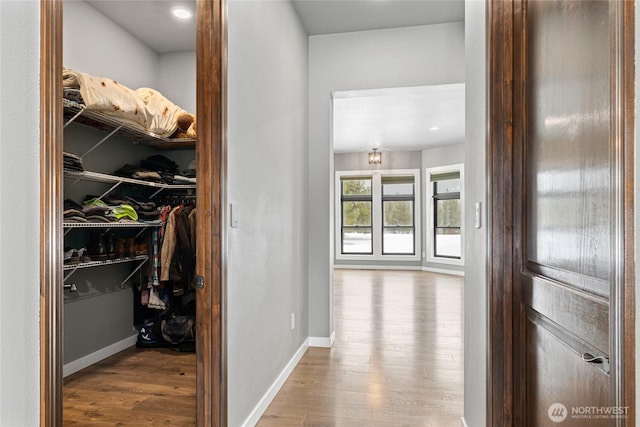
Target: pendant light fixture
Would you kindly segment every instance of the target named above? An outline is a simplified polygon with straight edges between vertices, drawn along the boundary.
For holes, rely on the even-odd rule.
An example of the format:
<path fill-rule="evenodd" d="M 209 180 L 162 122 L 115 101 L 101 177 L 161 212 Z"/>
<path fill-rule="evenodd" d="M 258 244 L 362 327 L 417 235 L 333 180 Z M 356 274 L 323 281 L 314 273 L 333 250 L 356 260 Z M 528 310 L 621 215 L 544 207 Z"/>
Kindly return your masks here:
<path fill-rule="evenodd" d="M 377 151 L 377 148 L 373 148 L 373 151 L 368 153 L 368 160 L 369 164 L 381 164 L 382 159 L 381 158 L 381 153 Z"/>

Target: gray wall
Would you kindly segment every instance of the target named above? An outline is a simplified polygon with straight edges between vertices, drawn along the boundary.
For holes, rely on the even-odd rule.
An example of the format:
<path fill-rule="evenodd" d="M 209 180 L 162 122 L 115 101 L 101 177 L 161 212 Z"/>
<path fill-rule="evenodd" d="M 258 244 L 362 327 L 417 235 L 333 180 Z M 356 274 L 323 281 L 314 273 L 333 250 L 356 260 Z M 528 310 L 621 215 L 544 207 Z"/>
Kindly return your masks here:
<path fill-rule="evenodd" d="M 314 243 L 309 247 L 309 335 L 315 337 L 329 337 L 334 330 L 331 311 L 333 251 L 333 199 L 334 163 L 330 137 L 330 115 L 331 95 L 333 91 L 415 86 L 464 82 L 464 23 L 445 24 L 373 31 L 313 36 L 309 37 L 309 187 L 308 223 L 313 225 L 309 230 L 309 241 Z"/>
<path fill-rule="evenodd" d="M 486 82 L 485 3 L 478 1 L 466 1 L 465 7 L 466 69 L 466 158 L 465 171 L 466 215 L 465 219 L 466 227 L 464 311 L 464 348 L 465 364 L 464 417 L 469 427 L 478 427 L 486 425 L 487 335 L 487 271 L 486 267 L 487 247 L 487 196 L 485 160 L 486 156 Z M 478 229 L 473 228 L 475 202 L 482 202 L 482 228 Z"/>
<path fill-rule="evenodd" d="M 159 72 L 157 88 L 164 95 L 185 110 L 194 114 L 196 111 L 196 54 L 194 50 L 187 52 L 180 52 L 161 54 L 159 56 Z"/>
<path fill-rule="evenodd" d="M 308 48 L 307 38 L 290 2 L 230 1 L 228 7 L 228 202 L 233 203 L 238 216 L 238 228 L 228 228 L 227 332 L 228 348 L 228 414 L 230 427 L 241 425 L 308 336 L 307 239 L 306 207 Z M 295 313 L 297 321 L 296 329 L 291 332 L 289 322 L 291 313 Z"/>
<path fill-rule="evenodd" d="M 83 1 L 72 1 L 64 1 L 63 20 L 63 38 L 64 66 L 74 70 L 111 78 L 133 89 L 141 87 L 157 87 L 159 64 L 158 55 L 152 50 L 144 45 L 137 39 Z"/>
<path fill-rule="evenodd" d="M 6 1 L 0 2 L 0 49 L 1 55 L 0 82 L 0 195 L 3 201 L 0 205 L 0 426 L 34 426 L 39 424 L 39 186 L 39 101 L 39 1 Z"/>

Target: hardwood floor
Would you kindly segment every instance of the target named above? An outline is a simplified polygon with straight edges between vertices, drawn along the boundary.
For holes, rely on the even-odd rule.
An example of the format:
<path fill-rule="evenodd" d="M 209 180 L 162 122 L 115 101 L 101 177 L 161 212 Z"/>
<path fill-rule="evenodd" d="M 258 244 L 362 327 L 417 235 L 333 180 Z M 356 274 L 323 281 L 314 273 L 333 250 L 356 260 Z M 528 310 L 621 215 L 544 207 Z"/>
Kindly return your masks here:
<path fill-rule="evenodd" d="M 332 349 L 310 348 L 258 423 L 260 427 L 309 426 L 432 426 L 436 427 L 459 426 L 463 408 L 463 372 L 462 303 L 463 281 L 461 277 L 421 272 L 397 271 L 336 270 L 334 274 L 334 314 L 336 341 Z M 65 379 L 64 396 L 64 425 L 91 426 L 142 426 L 146 425 L 195 426 L 195 354 L 179 353 L 166 349 L 139 349 L 131 348 Z"/>
<path fill-rule="evenodd" d="M 64 401 L 63 424 L 71 426 L 140 426 L 151 425 L 180 426 L 195 426 L 196 408 L 196 358 L 194 353 L 181 353 L 168 349 L 142 349 L 130 348 L 66 378 L 64 382 Z"/>
<path fill-rule="evenodd" d="M 336 341 L 332 349 L 310 348 L 258 423 L 259 427 L 278 426 L 422 426 L 460 426 L 463 409 L 463 277 L 425 272 L 354 270 L 336 270 L 334 274 L 334 314 Z"/>

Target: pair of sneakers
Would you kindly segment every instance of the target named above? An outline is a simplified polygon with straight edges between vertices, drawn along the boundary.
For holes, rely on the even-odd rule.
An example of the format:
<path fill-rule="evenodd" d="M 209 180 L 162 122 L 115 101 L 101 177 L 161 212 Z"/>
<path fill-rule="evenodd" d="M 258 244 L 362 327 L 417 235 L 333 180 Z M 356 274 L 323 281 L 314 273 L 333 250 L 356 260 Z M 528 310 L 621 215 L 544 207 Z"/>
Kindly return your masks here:
<path fill-rule="evenodd" d="M 91 261 L 91 259 L 88 255 L 87 249 L 83 247 L 84 248 L 65 248 L 64 254 L 63 258 L 64 264 L 77 264 Z"/>

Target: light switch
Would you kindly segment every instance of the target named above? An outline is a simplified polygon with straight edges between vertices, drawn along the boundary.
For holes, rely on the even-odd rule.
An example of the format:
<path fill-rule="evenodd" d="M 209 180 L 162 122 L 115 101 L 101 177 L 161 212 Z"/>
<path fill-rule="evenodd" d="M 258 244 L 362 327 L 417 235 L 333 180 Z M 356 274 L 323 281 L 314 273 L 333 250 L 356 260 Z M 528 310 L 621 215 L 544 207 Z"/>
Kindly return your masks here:
<path fill-rule="evenodd" d="M 477 229 L 481 228 L 481 202 L 476 202 L 475 205 L 474 227 Z"/>
<path fill-rule="evenodd" d="M 238 226 L 238 210 L 237 203 L 231 203 L 230 205 L 230 209 L 231 227 L 233 228 L 237 228 Z"/>

